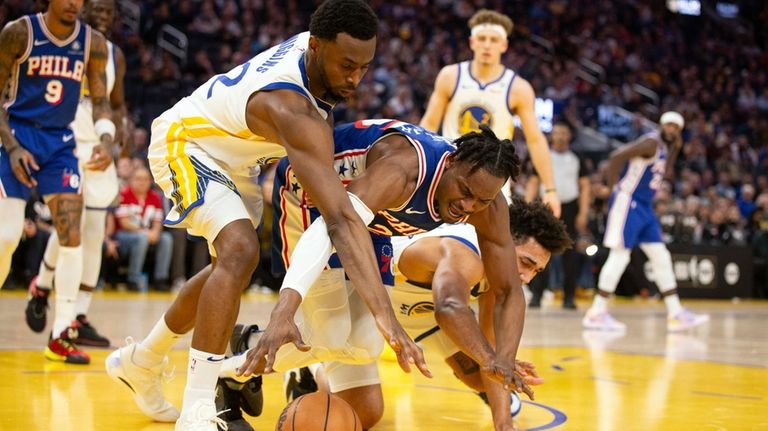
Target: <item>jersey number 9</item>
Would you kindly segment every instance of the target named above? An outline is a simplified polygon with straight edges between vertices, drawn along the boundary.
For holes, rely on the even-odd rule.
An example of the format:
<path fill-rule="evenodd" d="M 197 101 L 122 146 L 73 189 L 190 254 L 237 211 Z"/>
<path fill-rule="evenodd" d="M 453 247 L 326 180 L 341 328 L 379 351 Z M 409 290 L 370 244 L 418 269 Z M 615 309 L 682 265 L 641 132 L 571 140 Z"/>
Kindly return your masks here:
<path fill-rule="evenodd" d="M 47 83 L 46 89 L 45 100 L 51 104 L 55 105 L 60 103 L 63 97 L 63 85 L 61 81 L 57 80 L 52 80 Z"/>

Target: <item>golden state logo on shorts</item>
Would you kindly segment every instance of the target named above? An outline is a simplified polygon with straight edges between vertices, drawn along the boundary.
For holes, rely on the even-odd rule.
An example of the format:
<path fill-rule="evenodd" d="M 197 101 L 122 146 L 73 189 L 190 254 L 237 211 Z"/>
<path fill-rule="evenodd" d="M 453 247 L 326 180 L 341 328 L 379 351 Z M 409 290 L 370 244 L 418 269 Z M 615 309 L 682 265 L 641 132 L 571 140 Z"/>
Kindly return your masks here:
<path fill-rule="evenodd" d="M 434 313 L 434 303 L 429 301 L 422 301 L 414 304 L 401 304 L 400 309 L 401 314 L 409 316 L 415 316 Z"/>
<path fill-rule="evenodd" d="M 485 124 L 492 128 L 492 123 L 493 119 L 491 113 L 481 106 L 469 106 L 462 111 L 459 116 L 459 126 L 458 128 L 461 135 L 478 130 L 480 125 Z"/>

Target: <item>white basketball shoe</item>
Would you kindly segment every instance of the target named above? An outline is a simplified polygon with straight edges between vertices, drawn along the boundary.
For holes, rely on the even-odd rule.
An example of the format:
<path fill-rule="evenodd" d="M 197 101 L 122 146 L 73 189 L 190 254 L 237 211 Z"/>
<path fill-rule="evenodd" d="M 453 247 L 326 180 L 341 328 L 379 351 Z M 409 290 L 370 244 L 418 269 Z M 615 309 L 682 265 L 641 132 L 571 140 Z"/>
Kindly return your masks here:
<path fill-rule="evenodd" d="M 582 320 L 582 324 L 585 329 L 609 331 L 625 331 L 627 326 L 623 323 L 617 320 L 607 312 L 594 312 L 590 309 L 586 314 Z"/>
<path fill-rule="evenodd" d="M 705 314 L 696 314 L 684 308 L 674 315 L 668 315 L 667 322 L 667 328 L 669 332 L 678 332 L 687 330 L 693 328 L 709 321 L 709 315 Z"/>
<path fill-rule="evenodd" d="M 145 368 L 136 364 L 133 359 L 137 344 L 130 337 L 126 339 L 127 345 L 110 353 L 105 362 L 106 370 L 110 377 L 117 382 L 125 384 L 133 393 L 134 400 L 141 411 L 154 420 L 160 422 L 175 422 L 179 417 L 179 412 L 172 404 L 165 399 L 162 389 L 162 380 L 168 361 L 167 355 L 161 363 L 150 368 Z"/>
<path fill-rule="evenodd" d="M 175 431 L 211 431 L 228 430 L 228 426 L 226 421 L 218 416 L 214 400 L 200 399 L 193 403 L 190 408 L 183 410 L 181 415 L 175 425 Z"/>

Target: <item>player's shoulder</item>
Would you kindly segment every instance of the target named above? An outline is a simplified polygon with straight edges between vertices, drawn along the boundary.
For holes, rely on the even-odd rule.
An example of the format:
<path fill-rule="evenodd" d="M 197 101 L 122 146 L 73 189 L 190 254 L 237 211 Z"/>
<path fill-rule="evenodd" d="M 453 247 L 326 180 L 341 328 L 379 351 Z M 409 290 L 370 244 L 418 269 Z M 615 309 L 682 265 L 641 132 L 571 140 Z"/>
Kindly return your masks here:
<path fill-rule="evenodd" d="M 518 106 L 526 104 L 530 104 L 532 105 L 535 99 L 535 91 L 529 81 L 517 74 L 511 84 L 511 88 L 509 92 L 509 102 L 510 106 Z"/>
<path fill-rule="evenodd" d="M 26 15 L 15 20 L 9 22 L 5 24 L 0 33 L 0 37 L 4 46 L 3 47 L 3 52 L 8 49 L 8 44 L 13 47 L 13 46 L 26 44 L 29 30 L 29 19 Z"/>

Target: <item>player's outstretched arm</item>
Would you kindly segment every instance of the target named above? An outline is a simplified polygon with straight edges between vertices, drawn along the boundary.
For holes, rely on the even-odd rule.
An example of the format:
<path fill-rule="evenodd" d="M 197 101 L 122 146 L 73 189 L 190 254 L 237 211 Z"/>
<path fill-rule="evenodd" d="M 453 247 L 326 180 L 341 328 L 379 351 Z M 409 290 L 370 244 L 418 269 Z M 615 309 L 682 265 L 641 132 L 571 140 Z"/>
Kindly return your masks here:
<path fill-rule="evenodd" d="M 441 70 L 436 78 L 434 88 L 428 102 L 426 110 L 420 122 L 420 126 L 433 132 L 437 132 L 442 122 L 446 109 L 448 103 L 458 78 L 458 65 L 450 65 L 445 67 Z"/>
<path fill-rule="evenodd" d="M 525 299 L 522 291 L 520 277 L 516 266 L 517 258 L 513 240 L 509 230 L 509 214 L 505 199 L 500 192 L 494 201 L 487 209 L 472 216 L 468 221 L 476 227 L 484 267 L 490 290 L 494 294 L 496 302 L 493 313 L 493 324 L 496 337 L 496 350 L 495 366 L 499 374 L 504 376 L 504 382 L 507 388 L 520 390 L 524 389 L 513 373 L 516 355 L 523 329 L 525 313 Z"/>
<path fill-rule="evenodd" d="M 89 53 L 87 69 L 88 87 L 93 107 L 93 119 L 97 135 L 100 136 L 100 145 L 94 147 L 92 156 L 85 166 L 90 169 L 102 171 L 112 164 L 112 146 L 116 131 L 116 127 L 112 120 L 112 114 L 107 91 L 106 70 L 108 58 L 108 51 L 105 37 L 96 30 L 92 30 L 91 44 Z"/>
<path fill-rule="evenodd" d="M 323 238 L 330 238 L 348 275 L 372 313 L 379 329 L 396 352 L 401 366 L 406 371 L 410 370 L 409 364 L 414 364 L 426 375 L 430 375 L 420 349 L 407 335 L 396 319 L 387 293 L 382 284 L 370 237 L 366 225 L 373 217 L 372 211 L 356 197 L 346 193 L 333 166 L 333 137 L 329 126 L 315 111 L 314 107 L 299 94 L 291 91 L 277 91 L 258 95 L 258 103 L 249 104 L 249 124 L 271 124 L 277 140 L 285 147 L 295 173 L 323 217 L 306 231 L 297 245 L 292 259 L 294 272 L 308 269 L 296 256 L 306 256 L 313 267 L 325 264 L 330 254 L 330 245 Z M 292 320 L 300 301 L 291 293 L 281 291 L 278 306 L 284 319 Z M 294 277 L 290 268 L 283 286 L 305 293 L 316 277 Z M 322 222 L 326 225 L 327 233 L 317 232 Z M 316 238 L 312 245 L 307 243 L 306 237 Z M 360 213 L 369 219 L 366 223 L 361 222 Z M 356 211 L 350 199 L 355 200 Z M 291 286 L 289 282 L 303 284 Z M 269 346 L 275 349 L 280 346 Z"/>
<path fill-rule="evenodd" d="M 535 110 L 535 94 L 531 84 L 519 77 L 514 81 L 513 94 L 509 98 L 515 98 L 514 112 L 519 116 L 529 152 L 536 171 L 545 189 L 542 200 L 549 205 L 555 216 L 560 217 L 560 201 L 555 188 L 551 157 L 546 139 L 539 127 Z"/>
<path fill-rule="evenodd" d="M 0 92 L 6 89 L 16 62 L 23 55 L 27 48 L 28 42 L 27 24 L 20 19 L 7 24 L 0 33 Z M 33 169 L 38 170 L 39 168 L 32 155 L 23 148 L 11 131 L 8 121 L 8 113 L 0 103 L 0 142 L 8 154 L 13 172 L 17 179 L 28 187 L 33 187 L 37 182 L 28 174 Z"/>

